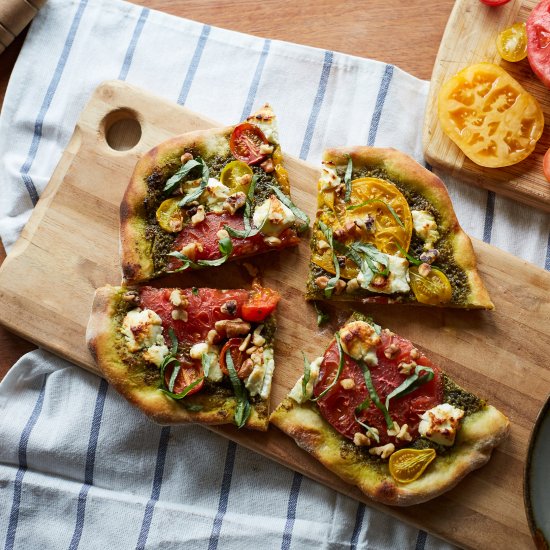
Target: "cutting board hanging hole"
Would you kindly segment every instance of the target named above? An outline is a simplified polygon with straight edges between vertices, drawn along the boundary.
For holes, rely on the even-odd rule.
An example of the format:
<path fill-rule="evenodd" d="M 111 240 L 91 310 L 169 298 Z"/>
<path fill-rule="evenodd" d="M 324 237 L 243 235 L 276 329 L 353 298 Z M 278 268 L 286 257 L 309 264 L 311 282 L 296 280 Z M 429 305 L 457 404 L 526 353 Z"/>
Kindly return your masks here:
<path fill-rule="evenodd" d="M 119 151 L 126 151 L 135 147 L 140 141 L 142 134 L 141 124 L 138 119 L 137 113 L 129 109 L 118 109 L 107 114 L 103 120 L 102 125 L 102 132 L 109 147 L 114 150 Z"/>

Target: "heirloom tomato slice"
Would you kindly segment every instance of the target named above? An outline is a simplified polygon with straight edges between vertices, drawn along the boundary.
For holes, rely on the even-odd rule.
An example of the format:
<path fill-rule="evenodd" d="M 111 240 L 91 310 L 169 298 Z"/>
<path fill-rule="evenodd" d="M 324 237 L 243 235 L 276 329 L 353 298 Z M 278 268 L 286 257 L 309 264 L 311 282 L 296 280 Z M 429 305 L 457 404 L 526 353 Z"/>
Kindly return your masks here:
<path fill-rule="evenodd" d="M 498 6 L 503 5 L 509 2 L 511 0 L 479 0 L 484 4 L 485 4 L 489 6 Z"/>
<path fill-rule="evenodd" d="M 247 193 L 250 186 L 250 182 L 253 176 L 253 172 L 249 165 L 239 160 L 234 160 L 236 161 L 229 162 L 223 169 L 220 175 L 220 182 L 230 189 L 230 193 L 242 192 Z M 247 182 L 243 183 L 243 176 L 250 176 Z"/>
<path fill-rule="evenodd" d="M 504 60 L 511 62 L 517 62 L 523 60 L 527 55 L 527 42 L 526 23 L 517 23 L 500 32 L 496 42 L 499 53 Z"/>
<path fill-rule="evenodd" d="M 239 348 L 243 342 L 243 338 L 231 338 L 225 343 L 220 352 L 219 359 L 220 368 L 224 374 L 229 375 L 226 362 L 226 355 L 229 351 L 232 360 L 234 368 L 239 378 L 243 379 L 248 376 L 249 372 L 244 372 L 242 368 L 244 362 L 248 357 L 244 351 L 240 351 Z"/>
<path fill-rule="evenodd" d="M 438 100 L 438 114 L 442 129 L 460 148 L 466 156 L 479 165 L 492 168 L 508 166 L 519 162 L 527 157 L 534 149 L 544 127 L 544 116 L 538 101 L 501 67 L 490 63 L 479 63 L 465 68 L 445 83 L 440 90 Z"/>
<path fill-rule="evenodd" d="M 163 201 L 158 208 L 156 212 L 156 218 L 161 228 L 166 231 L 172 233 L 181 231 L 183 224 L 183 213 L 181 208 L 178 204 L 182 197 L 178 198 L 170 198 Z"/>
<path fill-rule="evenodd" d="M 528 44 L 527 46 L 528 58 L 531 68 L 546 87 L 550 88 L 550 0 L 543 0 L 532 10 L 527 22 L 527 28 Z"/>
<path fill-rule="evenodd" d="M 235 158 L 249 165 L 257 164 L 266 158 L 266 154 L 260 152 L 261 146 L 268 143 L 268 141 L 260 128 L 250 123 L 245 122 L 236 126 L 232 133 L 230 140 L 230 148 L 231 152 Z"/>
<path fill-rule="evenodd" d="M 417 266 L 411 266 L 409 270 L 410 281 L 410 285 L 419 303 L 434 305 L 444 304 L 450 302 L 452 295 L 452 287 L 447 277 L 438 269 L 432 268 L 427 275 L 421 275 Z"/>

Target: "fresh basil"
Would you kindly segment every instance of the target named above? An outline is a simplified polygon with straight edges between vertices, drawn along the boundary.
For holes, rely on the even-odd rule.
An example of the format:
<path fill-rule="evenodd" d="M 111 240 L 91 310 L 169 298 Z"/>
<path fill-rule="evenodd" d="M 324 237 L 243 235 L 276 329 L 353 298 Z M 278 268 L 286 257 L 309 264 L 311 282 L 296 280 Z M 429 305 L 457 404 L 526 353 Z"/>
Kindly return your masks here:
<path fill-rule="evenodd" d="M 178 346 L 178 342 L 177 337 L 173 328 L 173 327 L 168 328 L 168 333 L 170 337 L 171 342 L 171 346 L 170 353 L 174 356 L 177 352 Z"/>
<path fill-rule="evenodd" d="M 389 263 L 387 255 L 381 252 L 372 245 L 358 242 L 355 242 L 346 247 L 346 255 L 355 262 L 362 273 L 363 277 L 362 285 L 368 286 L 376 274 L 386 276 L 389 274 L 388 263 Z M 384 269 L 380 270 L 377 264 L 383 265 Z"/>
<path fill-rule="evenodd" d="M 304 372 L 302 380 L 302 396 L 307 399 L 307 385 L 310 379 L 310 364 L 306 357 L 304 352 L 302 352 L 303 357 L 304 361 Z"/>
<path fill-rule="evenodd" d="M 372 400 L 371 399 L 369 394 L 355 409 L 355 412 L 358 413 L 364 410 L 370 406 Z"/>
<path fill-rule="evenodd" d="M 166 394 L 172 398 L 177 400 L 182 399 L 188 395 L 190 391 L 204 381 L 204 377 L 200 377 L 187 386 L 179 393 L 174 393 L 168 390 L 160 389 Z"/>
<path fill-rule="evenodd" d="M 353 167 L 351 156 L 347 158 L 348 160 L 346 171 L 344 177 L 345 189 L 344 202 L 347 203 L 350 201 L 352 189 L 351 182 L 351 178 Z"/>
<path fill-rule="evenodd" d="M 224 263 L 228 260 L 233 250 L 232 240 L 229 237 L 219 240 L 219 249 L 222 255 L 221 257 L 213 260 L 202 260 L 192 261 L 189 257 L 178 251 L 168 253 L 167 255 L 174 257 L 182 262 L 182 266 L 168 273 L 174 273 L 183 271 L 189 268 L 197 269 L 203 267 L 209 267 L 222 265 Z"/>
<path fill-rule="evenodd" d="M 192 412 L 198 412 L 204 409 L 204 406 L 202 405 L 196 404 L 184 403 L 182 404 L 184 408 Z"/>
<path fill-rule="evenodd" d="M 418 266 L 424 263 L 420 260 L 410 255 L 401 247 L 399 243 L 395 243 L 399 250 L 411 264 Z"/>
<path fill-rule="evenodd" d="M 318 305 L 314 300 L 313 304 L 317 314 L 317 326 L 322 326 L 322 325 L 330 320 L 330 316 L 326 312 L 322 311 L 320 307 Z"/>
<path fill-rule="evenodd" d="M 197 157 L 197 159 L 192 159 L 188 161 L 179 168 L 174 175 L 171 176 L 167 181 L 163 190 L 164 194 L 169 194 L 173 192 L 177 187 L 181 183 L 186 179 L 188 175 L 192 172 L 198 167 L 202 165 L 200 157 Z"/>
<path fill-rule="evenodd" d="M 231 383 L 237 401 L 237 405 L 234 416 L 234 421 L 238 428 L 240 428 L 244 426 L 250 415 L 251 411 L 251 407 L 248 400 L 247 391 L 243 385 L 236 372 L 232 357 L 229 348 L 226 353 L 225 360 Z"/>
<path fill-rule="evenodd" d="M 366 432 L 367 437 L 372 437 L 378 444 L 380 440 L 379 436 L 373 428 L 365 423 L 359 420 L 356 414 L 354 414 L 354 418 L 356 422 L 364 428 L 365 428 L 367 433 Z"/>
<path fill-rule="evenodd" d="M 399 226 L 405 229 L 405 225 L 399 216 L 391 205 L 385 201 L 381 199 L 370 199 L 357 205 L 351 205 L 346 208 L 346 210 L 353 210 L 375 203 L 380 203 L 384 205 L 389 211 Z"/>
<path fill-rule="evenodd" d="M 317 397 L 312 399 L 312 401 L 317 401 L 325 396 L 337 383 L 341 375 L 344 365 L 344 352 L 342 347 L 339 333 L 335 333 L 335 339 L 336 339 L 339 356 L 339 362 L 336 374 L 333 381 L 329 385 L 327 388 L 320 393 Z"/>
<path fill-rule="evenodd" d="M 201 357 L 201 362 L 204 374 L 204 377 L 207 378 L 209 374 L 212 363 L 212 358 L 210 354 L 208 353 L 203 353 Z"/>
<path fill-rule="evenodd" d="M 204 191 L 208 183 L 210 175 L 209 169 L 205 162 L 202 158 L 198 157 L 197 156 L 196 160 L 201 166 L 201 182 L 198 188 L 191 192 L 186 194 L 179 202 L 178 204 L 180 207 L 198 199 Z"/>
<path fill-rule="evenodd" d="M 386 398 L 385 406 L 389 411 L 389 404 L 391 399 L 400 398 L 405 396 L 414 391 L 426 383 L 430 382 L 434 377 L 434 372 L 432 368 L 420 365 L 417 365 L 413 374 L 403 381 L 403 383 L 392 391 Z M 419 374 L 424 371 L 427 373 L 422 375 Z"/>
<path fill-rule="evenodd" d="M 318 222 L 318 226 L 330 247 L 332 251 L 333 261 L 334 266 L 335 270 L 335 276 L 328 281 L 326 286 L 324 290 L 324 294 L 326 298 L 330 298 L 337 283 L 340 277 L 340 266 L 335 251 L 335 245 L 333 237 L 333 233 L 332 229 L 328 227 L 325 223 L 319 220 Z"/>
<path fill-rule="evenodd" d="M 193 295 L 197 296 L 199 295 L 199 291 L 197 287 L 192 287 L 192 289 L 191 290 Z"/>
<path fill-rule="evenodd" d="M 310 219 L 308 215 L 300 209 L 292 202 L 288 196 L 283 193 L 280 189 L 272 185 L 268 185 L 268 188 L 272 190 L 282 203 L 289 208 L 298 219 L 302 221 L 302 226 L 298 228 L 298 232 L 303 232 L 308 228 L 310 223 Z"/>
<path fill-rule="evenodd" d="M 379 397 L 373 384 L 371 374 L 367 364 L 363 361 L 358 361 L 359 365 L 363 373 L 363 374 L 368 392 L 371 399 L 374 403 L 377 408 L 381 411 L 385 419 L 386 423 L 388 429 L 392 429 L 394 424 L 385 405 L 381 402 Z"/>
<path fill-rule="evenodd" d="M 246 199 L 243 215 L 244 230 L 235 229 L 227 225 L 223 226 L 230 236 L 238 238 L 247 238 L 255 235 L 260 232 L 262 226 L 265 221 L 261 224 L 259 228 L 254 229 L 251 227 L 252 213 L 252 207 L 256 184 L 258 179 L 258 175 L 254 174 L 250 183 Z"/>
<path fill-rule="evenodd" d="M 175 365 L 175 366 L 171 375 L 168 386 L 168 390 L 169 392 L 173 392 L 175 383 L 178 375 L 181 369 L 181 366 L 179 362 Z"/>

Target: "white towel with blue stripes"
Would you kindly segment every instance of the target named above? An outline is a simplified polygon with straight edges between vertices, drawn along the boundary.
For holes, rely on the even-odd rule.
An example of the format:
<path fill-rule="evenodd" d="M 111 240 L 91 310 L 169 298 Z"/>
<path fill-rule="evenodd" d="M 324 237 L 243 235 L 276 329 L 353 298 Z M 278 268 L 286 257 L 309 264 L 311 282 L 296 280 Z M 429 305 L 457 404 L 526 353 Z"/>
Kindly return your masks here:
<path fill-rule="evenodd" d="M 337 493 L 198 426 L 160 427 L 150 423 L 100 379 L 41 350 L 26 355 L 12 368 L 0 386 L 0 543 L 7 549 L 41 549 L 170 548 L 187 549 L 296 548 L 442 549 L 451 547 L 436 538 Z M 428 84 L 384 63 L 230 32 L 113 0 L 49 0 L 33 23 L 10 80 L 0 120 L 0 236 L 8 251 L 19 235 L 71 136 L 76 120 L 94 88 L 103 80 L 120 78 L 228 125 L 244 117 L 267 100 L 279 115 L 281 140 L 286 151 L 317 164 L 325 145 L 362 144 L 397 147 L 422 161 L 420 136 Z M 470 233 L 543 267 L 547 261 L 549 217 L 489 193 L 447 180 L 461 224 Z"/>

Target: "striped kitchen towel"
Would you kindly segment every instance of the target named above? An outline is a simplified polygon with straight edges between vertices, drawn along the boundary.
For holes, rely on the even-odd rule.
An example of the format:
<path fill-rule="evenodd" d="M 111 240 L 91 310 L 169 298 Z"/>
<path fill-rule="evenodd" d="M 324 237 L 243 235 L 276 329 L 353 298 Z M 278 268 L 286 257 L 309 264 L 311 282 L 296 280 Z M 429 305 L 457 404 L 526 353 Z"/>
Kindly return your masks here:
<path fill-rule="evenodd" d="M 146 420 L 100 378 L 38 350 L 24 357 L 12 368 L 0 386 L 0 542 L 7 549 L 216 548 L 334 548 L 405 549 L 450 548 L 446 543 L 307 479 L 198 426 L 160 427 Z M 397 147 L 422 161 L 420 137 L 428 85 L 388 64 L 235 33 L 112 0 L 50 0 L 32 24 L 10 81 L 0 120 L 0 236 L 8 251 L 19 235 L 70 138 L 78 116 L 97 84 L 118 77 L 228 125 L 244 117 L 267 100 L 273 105 L 279 117 L 281 139 L 285 151 L 317 164 L 324 146 L 362 144 Z M 460 221 L 470 234 L 493 243 L 539 265 L 544 265 L 550 228 L 549 217 L 486 192 L 448 182 Z"/>

